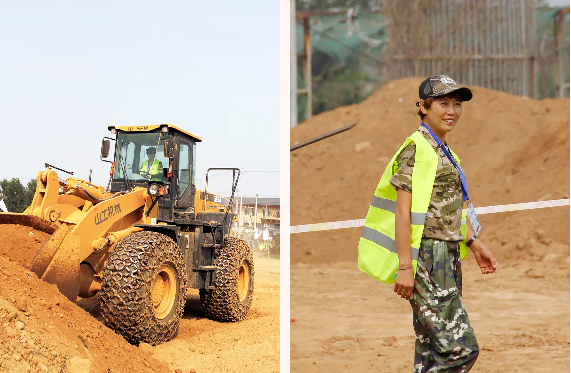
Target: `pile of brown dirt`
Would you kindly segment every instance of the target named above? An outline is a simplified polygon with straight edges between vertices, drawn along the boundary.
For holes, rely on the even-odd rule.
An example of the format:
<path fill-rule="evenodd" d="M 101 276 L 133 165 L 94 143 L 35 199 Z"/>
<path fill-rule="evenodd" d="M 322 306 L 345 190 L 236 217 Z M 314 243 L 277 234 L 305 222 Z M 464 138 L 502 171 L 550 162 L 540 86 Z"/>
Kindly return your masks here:
<path fill-rule="evenodd" d="M 291 225 L 365 218 L 375 188 L 389 160 L 408 135 L 412 134 L 420 125 L 416 104 L 421 78 L 408 78 L 388 83 L 360 104 L 339 108 L 316 116 L 291 130 L 291 145 L 354 122 L 359 123 L 354 129 L 291 153 Z M 570 161 L 569 130 L 569 99 L 546 99 L 539 101 L 479 87 L 470 87 L 474 94 L 473 100 L 464 104 L 463 115 L 456 128 L 447 138 L 447 142 L 460 157 L 467 176 L 470 197 L 476 207 L 544 200 L 569 198 Z M 569 206 L 545 209 L 485 215 L 480 217 L 483 226 L 482 237 L 504 265 L 520 258 L 540 259 L 550 254 L 562 257 L 569 255 Z M 291 236 L 291 263 L 329 263 L 339 261 L 356 261 L 358 240 L 362 229 L 352 228 L 331 231 L 297 234 Z"/>
<path fill-rule="evenodd" d="M 87 312 L 61 294 L 55 285 L 47 284 L 22 266 L 28 266 L 39 248 L 49 235 L 28 227 L 8 225 L 1 225 L 0 232 L 2 254 L 0 258 L 0 337 L 0 372 L 127 372 L 172 372 L 166 364 L 141 352 L 141 349 L 128 343 L 121 337 L 95 319 Z M 17 261 L 11 261 L 5 254 L 11 249 L 10 257 Z"/>
<path fill-rule="evenodd" d="M 255 259 L 256 273 L 254 300 L 246 319 L 237 323 L 221 323 L 206 318 L 200 304 L 198 290 L 192 289 L 187 294 L 187 302 L 178 335 L 175 339 L 155 347 L 144 343 L 138 347 L 131 345 L 112 330 L 102 324 L 99 295 L 73 303 L 61 294 L 56 287 L 41 280 L 28 269 L 35 255 L 49 235 L 25 226 L 0 225 L 0 372 L 18 372 L 117 373 L 124 372 L 167 373 L 200 373 L 215 370 L 221 372 L 233 372 L 240 370 L 279 372 L 279 260 L 265 258 Z"/>
<path fill-rule="evenodd" d="M 11 260 L 18 263 L 26 268 L 30 267 L 35 256 L 38 252 L 43 244 L 49 239 L 50 235 L 46 233 L 39 231 L 29 227 L 16 224 L 5 224 L 0 226 L 0 242 L 2 243 L 0 246 L 0 255 L 8 255 Z"/>

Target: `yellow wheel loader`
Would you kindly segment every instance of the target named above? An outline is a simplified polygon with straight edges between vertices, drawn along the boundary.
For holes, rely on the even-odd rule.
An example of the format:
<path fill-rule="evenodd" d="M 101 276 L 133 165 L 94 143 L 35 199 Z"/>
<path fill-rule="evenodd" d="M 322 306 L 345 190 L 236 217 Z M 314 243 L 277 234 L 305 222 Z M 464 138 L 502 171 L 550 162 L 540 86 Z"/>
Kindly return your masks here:
<path fill-rule="evenodd" d="M 36 254 L 29 269 L 42 279 L 57 286 L 64 295 L 73 301 L 100 293 L 103 322 L 133 344 L 145 342 L 155 346 L 176 336 L 185 305 L 187 288 L 199 289 L 202 308 L 208 317 L 221 321 L 238 321 L 244 319 L 251 305 L 254 286 L 254 269 L 252 252 L 246 242 L 230 235 L 231 223 L 236 214 L 231 211 L 232 201 L 240 175 L 240 169 L 231 169 L 233 176 L 232 196 L 228 199 L 207 192 L 208 170 L 205 191 L 195 189 L 196 145 L 201 139 L 170 124 L 108 128 L 114 137 L 105 137 L 102 142 L 101 160 L 111 163 L 111 175 L 107 188 L 74 178 L 60 179 L 56 171 L 67 172 L 50 165 L 38 174 L 36 192 L 31 205 L 22 213 L 0 213 L 0 224 L 18 224 L 31 227 L 51 235 Z M 112 140 L 115 146 L 114 162 L 107 160 Z"/>

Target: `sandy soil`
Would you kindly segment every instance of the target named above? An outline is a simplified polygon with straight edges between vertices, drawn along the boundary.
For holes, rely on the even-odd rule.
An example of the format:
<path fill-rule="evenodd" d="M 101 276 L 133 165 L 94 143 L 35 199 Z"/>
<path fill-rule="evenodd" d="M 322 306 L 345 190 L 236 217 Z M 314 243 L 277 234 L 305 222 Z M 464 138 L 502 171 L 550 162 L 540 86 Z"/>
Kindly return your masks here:
<path fill-rule="evenodd" d="M 529 371 L 540 372 L 569 371 L 569 206 L 549 209 L 482 215 L 482 238 L 495 254 L 500 264 L 500 274 L 487 276 L 479 275 L 471 253 L 465 263 L 464 301 L 483 350 L 473 372 Z M 362 229 L 352 228 L 331 231 L 297 234 L 291 236 L 291 315 L 296 321 L 291 324 L 291 372 L 346 371 L 412 371 L 414 335 L 411 323 L 410 306 L 392 293 L 392 287 L 375 281 L 357 269 L 357 244 Z M 364 218 L 379 179 L 390 158 L 402 143 L 420 124 L 415 103 L 421 78 L 410 78 L 388 83 L 362 103 L 323 113 L 293 129 L 291 133 L 291 145 L 353 122 L 359 123 L 353 130 L 291 153 L 291 225 Z M 461 159 L 467 178 L 470 196 L 476 207 L 481 206 L 569 198 L 569 99 L 537 101 L 473 86 L 474 99 L 464 105 L 463 117 L 447 141 Z"/>
<path fill-rule="evenodd" d="M 59 372 L 66 368 L 67 373 L 100 372 L 157 372 L 234 372 L 241 370 L 279 372 L 279 260 L 264 258 L 255 260 L 256 271 L 254 300 L 246 320 L 238 323 L 220 323 L 205 318 L 201 310 L 197 291 L 190 292 L 178 336 L 174 340 L 155 347 L 145 344 L 133 346 L 102 324 L 98 296 L 73 302 L 62 295 L 54 285 L 47 284 L 4 255 L 0 255 L 0 372 Z M 12 231 L 26 230 L 26 239 L 21 242 L 27 247 L 35 247 L 39 233 L 24 227 L 3 227 Z M 24 255 L 15 255 L 17 261 L 28 257 Z M 13 242 L 15 237 L 8 235 Z"/>
<path fill-rule="evenodd" d="M 279 260 L 266 258 L 259 259 L 255 256 L 255 286 L 254 301 L 246 320 L 238 323 L 221 323 L 205 318 L 201 310 L 198 290 L 192 290 L 188 293 L 184 316 L 181 321 L 179 335 L 173 340 L 155 347 L 148 345 L 143 346 L 144 351 L 154 358 L 167 364 L 173 370 L 179 369 L 185 373 L 193 369 L 197 372 L 208 372 L 212 371 L 232 373 L 238 371 L 279 372 Z M 88 300 L 96 306 L 90 313 L 100 320 L 97 297 Z M 89 309 L 87 300 L 79 302 L 82 308 Z"/>
<path fill-rule="evenodd" d="M 358 270 L 354 262 L 339 262 L 330 264 L 296 264 L 291 267 L 291 317 L 297 320 L 291 323 L 291 372 L 411 372 L 414 358 L 414 335 L 410 305 L 395 294 L 390 286 L 384 285 Z M 463 300 L 477 336 L 481 351 L 478 361 L 471 372 L 569 372 L 569 256 L 564 261 L 546 262 L 519 261 L 515 266 L 503 266 L 497 276 L 481 275 L 471 255 L 465 262 Z M 538 269 L 544 273 L 537 279 L 532 272 Z"/>
<path fill-rule="evenodd" d="M 10 255 L 11 259 L 26 268 L 30 267 L 36 255 L 39 251 L 44 243 L 49 239 L 50 235 L 46 233 L 24 226 L 16 224 L 3 224 L 0 229 L 0 255 Z"/>

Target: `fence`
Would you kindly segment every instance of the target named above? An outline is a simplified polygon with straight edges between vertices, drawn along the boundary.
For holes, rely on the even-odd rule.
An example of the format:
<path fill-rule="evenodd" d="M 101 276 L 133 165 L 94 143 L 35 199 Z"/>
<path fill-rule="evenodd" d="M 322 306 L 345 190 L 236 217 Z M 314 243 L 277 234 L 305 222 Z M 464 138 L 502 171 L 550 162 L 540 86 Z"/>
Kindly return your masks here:
<path fill-rule="evenodd" d="M 409 1 L 387 0 L 387 11 L 390 16 L 390 39 L 389 48 L 392 61 L 394 78 L 398 78 L 446 73 L 462 84 L 475 85 L 530 97 L 536 97 L 535 1 L 531 0 L 415 0 Z"/>

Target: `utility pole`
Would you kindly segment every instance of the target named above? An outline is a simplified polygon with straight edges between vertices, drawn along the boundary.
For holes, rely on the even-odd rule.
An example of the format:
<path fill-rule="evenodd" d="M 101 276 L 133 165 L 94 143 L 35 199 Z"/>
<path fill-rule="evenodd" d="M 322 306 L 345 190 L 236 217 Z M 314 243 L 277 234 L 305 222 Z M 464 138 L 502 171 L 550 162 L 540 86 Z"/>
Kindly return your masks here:
<path fill-rule="evenodd" d="M 256 235 L 257 231 L 257 208 L 258 198 L 258 194 L 256 194 L 255 204 L 254 225 L 254 233 L 255 239 L 257 239 Z"/>
<path fill-rule="evenodd" d="M 304 41 L 304 71 L 305 89 L 300 91 L 306 95 L 306 116 L 305 121 L 310 120 L 312 116 L 312 90 L 311 51 L 310 26 L 310 19 L 308 15 L 307 17 L 303 19 Z"/>
<path fill-rule="evenodd" d="M 239 218 L 234 224 L 236 229 L 234 231 L 234 235 L 235 233 L 236 237 L 240 238 L 239 233 Z M 239 217 L 239 202 L 238 198 L 236 198 L 235 203 L 235 208 L 233 208 L 233 212 L 236 212 L 238 215 Z M 237 188 L 236 192 L 240 191 Z"/>
<path fill-rule="evenodd" d="M 265 205 L 265 217 L 267 218 L 271 217 L 269 215 L 269 211 L 267 205 Z M 267 219 L 263 224 L 264 230 L 268 229 Z"/>
<path fill-rule="evenodd" d="M 238 237 L 242 238 L 243 224 L 243 215 L 242 211 L 243 205 L 243 194 L 241 190 L 240 191 L 240 198 L 239 217 L 239 232 L 240 236 Z"/>
<path fill-rule="evenodd" d="M 297 84 L 297 56 L 296 33 L 296 0 L 290 0 L 290 128 L 296 127 L 298 122 L 297 115 L 297 97 L 298 93 Z"/>
<path fill-rule="evenodd" d="M 306 112 L 305 121 L 310 120 L 312 116 L 312 91 L 311 50 L 310 23 L 310 17 L 311 13 L 305 12 L 298 13 L 295 17 L 303 22 L 303 53 L 295 56 L 302 58 L 303 72 L 303 77 L 305 88 L 298 89 L 296 93 L 306 95 Z M 297 61 L 296 66 L 297 68 Z"/>

